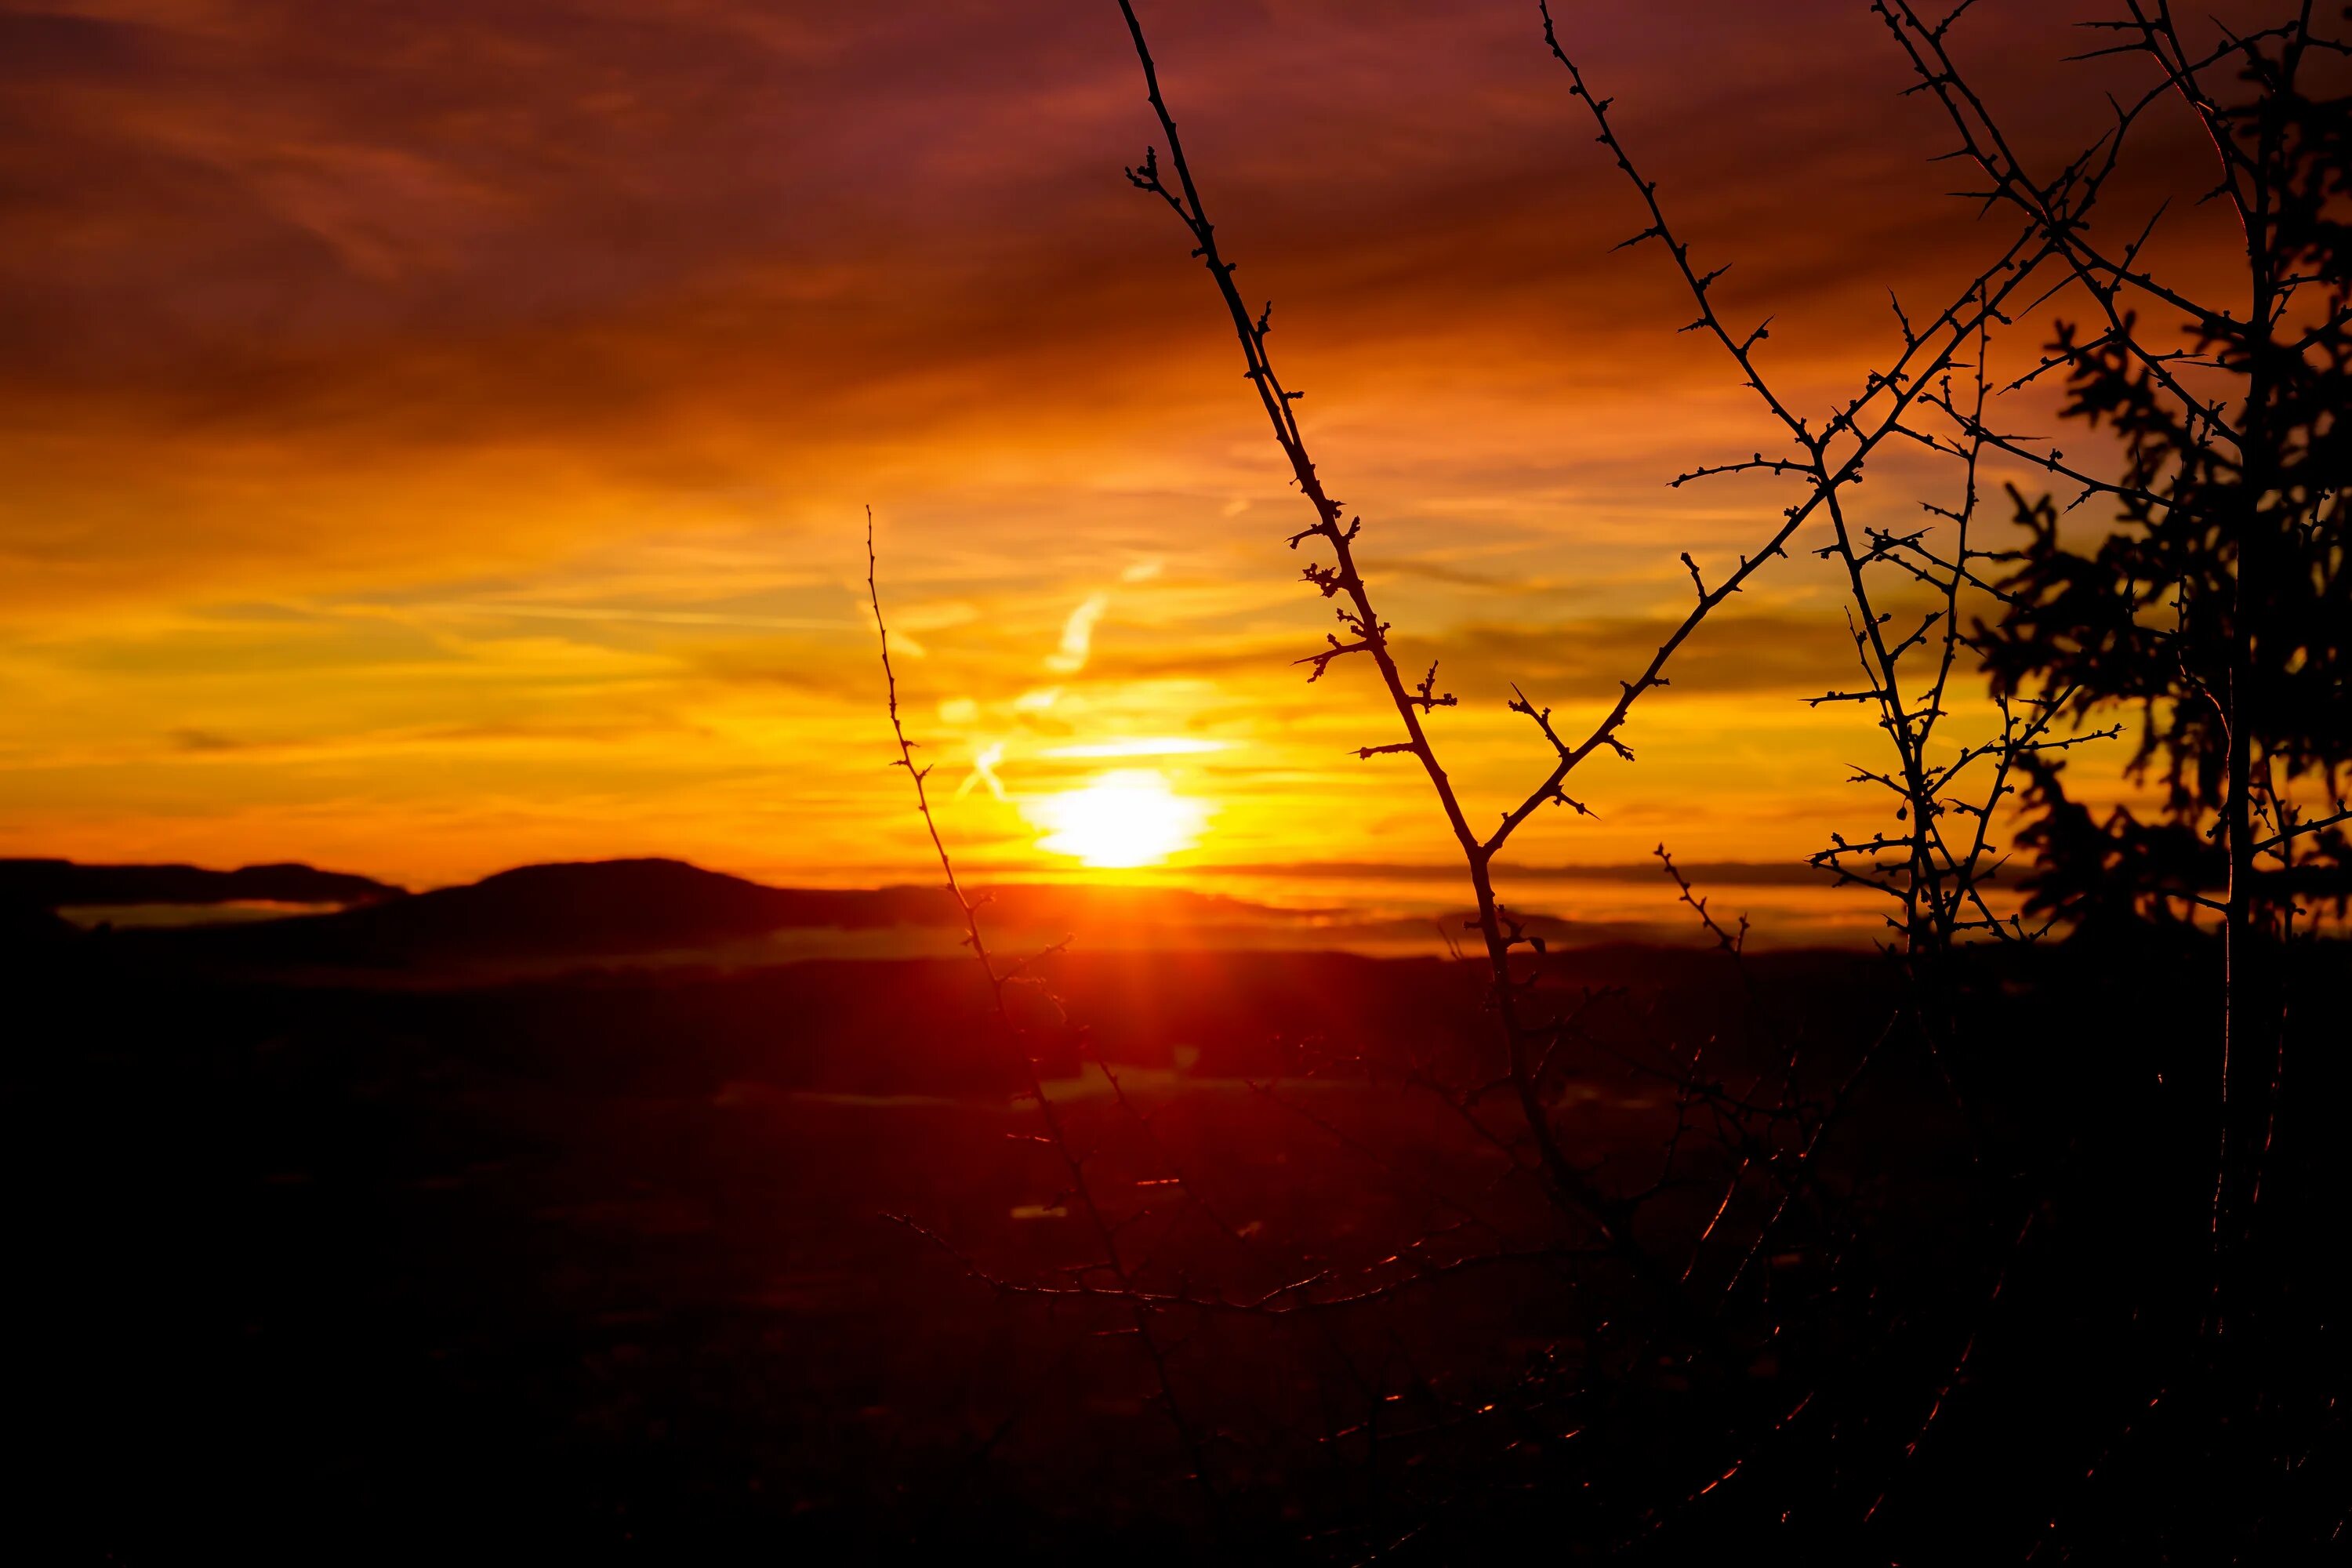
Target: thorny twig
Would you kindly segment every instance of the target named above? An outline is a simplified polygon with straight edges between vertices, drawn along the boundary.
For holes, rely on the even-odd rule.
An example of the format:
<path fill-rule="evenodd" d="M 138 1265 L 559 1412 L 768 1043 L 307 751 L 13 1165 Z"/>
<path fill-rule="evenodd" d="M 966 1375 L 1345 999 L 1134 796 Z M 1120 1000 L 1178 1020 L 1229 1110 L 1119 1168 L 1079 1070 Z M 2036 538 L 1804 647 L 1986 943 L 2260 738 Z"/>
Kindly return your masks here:
<path fill-rule="evenodd" d="M 919 765 L 901 718 L 886 623 L 879 600 L 871 507 L 866 513 L 867 587 L 876 622 L 886 683 L 888 715 L 898 754 L 894 765 L 906 770 L 949 893 L 956 901 L 964 927 L 964 942 L 985 978 L 996 1022 L 1021 1063 L 1028 1096 L 1034 1100 L 1045 1131 L 1045 1140 L 1062 1166 L 1069 1194 L 1076 1200 L 1100 1248 L 1101 1264 L 1118 1285 L 1109 1294 L 1127 1304 L 1138 1340 L 1157 1382 L 1160 1404 L 1188 1456 L 1193 1477 L 1215 1517 L 1222 1518 L 1222 1500 L 1208 1470 L 1202 1440 L 1173 1387 L 1166 1348 L 1154 1331 L 1154 1300 L 1137 1287 L 1116 1232 L 1097 1203 L 1080 1154 L 1045 1089 L 1025 1026 L 1016 1017 L 1007 998 L 1013 974 L 1000 969 L 988 949 L 978 916 L 979 904 L 964 891 L 927 795 L 928 765 Z"/>

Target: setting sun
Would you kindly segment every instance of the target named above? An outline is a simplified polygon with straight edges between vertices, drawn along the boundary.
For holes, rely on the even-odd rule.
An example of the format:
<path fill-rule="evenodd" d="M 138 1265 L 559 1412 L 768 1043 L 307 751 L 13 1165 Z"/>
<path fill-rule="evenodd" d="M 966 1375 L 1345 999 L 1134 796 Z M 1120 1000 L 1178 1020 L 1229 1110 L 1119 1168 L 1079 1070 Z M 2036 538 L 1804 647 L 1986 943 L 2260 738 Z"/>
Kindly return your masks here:
<path fill-rule="evenodd" d="M 1175 794 L 1163 773 L 1152 769 L 1123 769 L 1103 773 L 1084 787 L 1049 797 L 1030 809 L 1031 817 L 1046 831 L 1038 847 L 1050 853 L 1076 858 L 1087 866 L 1109 868 L 1132 868 L 1155 864 L 1196 841 L 1210 814 L 1204 804 Z"/>

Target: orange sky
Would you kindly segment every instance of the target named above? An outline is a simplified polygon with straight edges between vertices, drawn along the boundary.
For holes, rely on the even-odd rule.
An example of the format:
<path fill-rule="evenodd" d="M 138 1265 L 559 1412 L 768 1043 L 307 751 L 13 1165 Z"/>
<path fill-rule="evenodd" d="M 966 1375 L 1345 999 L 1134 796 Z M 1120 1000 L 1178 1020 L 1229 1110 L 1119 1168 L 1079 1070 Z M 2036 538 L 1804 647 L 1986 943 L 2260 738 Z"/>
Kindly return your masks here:
<path fill-rule="evenodd" d="M 1293 667 L 1328 626 L 1282 540 L 1304 522 L 1205 280 L 1168 216 L 1119 178 L 1153 132 L 1110 0 L 859 5 L 604 0 L 104 0 L 0 16 L 0 853 L 230 862 L 299 858 L 422 885 L 536 859 L 657 853 L 776 879 L 862 881 L 924 873 L 890 754 L 863 593 L 862 504 L 873 502 L 912 724 L 943 770 L 950 831 L 980 868 L 1050 869 L 1048 799 L 1114 770 L 1154 770 L 1199 810 L 1198 863 L 1434 860 L 1447 847 L 1411 764 L 1346 754 L 1393 736 L 1365 670 L 1306 686 Z M 1365 556 L 1407 662 L 1443 658 L 1439 743 L 1482 813 L 1516 800 L 1545 760 L 1501 701 L 1514 679 L 1585 724 L 1683 609 L 1686 548 L 1714 574 L 1792 498 L 1761 479 L 1667 491 L 1678 468 L 1746 453 L 1769 437 L 1650 254 L 1608 250 L 1640 224 L 1521 4 L 1220 3 L 1147 5 L 1164 78 L 1247 293 L 1276 299 L 1276 343 L 1326 477 L 1366 522 Z M 1885 289 L 1937 304 L 2002 237 L 1946 192 L 1945 138 L 1862 3 L 1565 7 L 1562 24 L 1703 252 L 1730 262 L 1729 314 L 1775 313 L 1773 369 L 1822 403 L 1895 341 Z M 1639 764 L 1596 761 L 1580 779 L 1599 820 L 1540 820 L 1519 850 L 1529 863 L 1637 860 L 1662 837 L 1690 859 L 1796 858 L 1854 818 L 1842 764 L 1874 743 L 1864 715 L 1800 700 L 1848 675 L 1836 584 L 1800 556 L 1706 629 L 1628 730 Z M 2035 135 L 2067 142 L 2101 110 L 2063 84 L 2068 7 L 1996 1 L 1972 17 L 1972 49 Z M 1913 517 L 1921 493 L 1889 464 L 1879 517 Z M 2207 218 L 2189 213 L 2171 241 L 2193 261 Z"/>

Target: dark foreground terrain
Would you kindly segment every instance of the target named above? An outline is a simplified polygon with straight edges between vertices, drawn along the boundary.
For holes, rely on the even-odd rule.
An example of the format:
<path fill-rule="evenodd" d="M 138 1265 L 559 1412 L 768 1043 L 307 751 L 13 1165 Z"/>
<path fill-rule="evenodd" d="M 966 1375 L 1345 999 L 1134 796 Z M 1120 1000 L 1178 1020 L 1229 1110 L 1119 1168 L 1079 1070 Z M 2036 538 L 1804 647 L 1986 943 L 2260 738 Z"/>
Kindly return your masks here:
<path fill-rule="evenodd" d="M 1793 1242 L 1753 1264 L 1790 1306 L 1727 1358 L 1655 1355 L 1657 1300 L 1607 1268 L 1511 1244 L 1536 1222 L 1504 1157 L 1412 1077 L 1484 1030 L 1476 984 L 1454 964 L 1291 953 L 1074 955 L 1055 985 L 1092 1034 L 1045 1066 L 1105 1207 L 1135 1221 L 1164 1289 L 1241 1303 L 1313 1273 L 1280 1312 L 1169 1309 L 1153 1316 L 1165 1389 L 1119 1304 L 992 1289 L 1059 1280 L 1096 1246 L 961 959 L 810 963 L 738 971 L 594 959 L 516 979 L 407 967 L 266 970 L 207 948 L 26 925 L 8 950 L 9 1373 L 18 1530 L 92 1560 L 181 1561 L 206 1543 L 249 1561 L 890 1554 L 970 1545 L 1056 1557 L 1465 1561 L 1526 1541 L 1556 1558 L 1682 1561 L 1703 1547 L 1811 1561 L 2314 1561 L 2347 1507 L 2344 1343 L 2329 1281 L 2343 1242 L 2339 1058 L 2328 1050 L 2283 1095 L 2272 1234 L 2294 1237 L 2233 1300 L 2259 1332 L 2210 1334 L 2209 1079 L 2200 952 L 2051 952 L 1979 984 L 1964 1103 L 1923 1058 L 1874 1064 L 1818 1170 L 1854 1214 L 1867 1273 Z M 1618 947 L 1567 953 L 1551 984 L 1621 987 L 1593 1037 L 1737 1041 L 1736 1018 L 1802 1032 L 1823 1080 L 1842 1079 L 1883 1026 L 1890 984 L 1874 959 L 1801 952 L 1752 960 Z M 1663 1085 L 1598 1047 L 1561 1090 L 1580 1163 L 1631 1173 L 1675 1131 Z M 1653 1241 L 1705 1233 L 1708 1194 L 1657 1207 Z M 2341 1019 L 2343 964 L 2321 954 L 2304 994 Z M 1673 1333 L 1704 1346 L 1731 1331 L 1690 1321 Z M 1120 1071 L 1124 1110 L 1087 1051 Z"/>

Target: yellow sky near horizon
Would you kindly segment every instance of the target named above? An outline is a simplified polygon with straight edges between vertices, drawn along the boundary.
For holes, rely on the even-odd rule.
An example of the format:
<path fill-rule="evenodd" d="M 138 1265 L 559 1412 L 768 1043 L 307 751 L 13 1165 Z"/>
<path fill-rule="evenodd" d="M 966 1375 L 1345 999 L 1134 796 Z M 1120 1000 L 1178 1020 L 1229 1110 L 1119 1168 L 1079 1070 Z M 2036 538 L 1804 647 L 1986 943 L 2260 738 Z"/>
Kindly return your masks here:
<path fill-rule="evenodd" d="M 866 883 L 923 876 L 927 855 L 891 758 L 865 587 L 864 506 L 872 503 L 908 724 L 939 765 L 948 831 L 982 875 L 1063 870 L 1054 804 L 1116 774 L 1152 774 L 1191 807 L 1175 866 L 1444 860 L 1450 846 L 1411 762 L 1352 754 L 1396 735 L 1366 668 L 1302 679 L 1329 621 L 1284 540 L 1306 522 L 1183 237 L 1118 175 L 1151 133 L 1114 9 L 884 6 L 863 17 L 709 1 L 654 20 L 618 4 L 364 7 L 328 37 L 290 5 L 121 1 L 0 20 L 19 106 L 0 121 L 0 168 L 27 193 L 4 220 L 9 363 L 0 368 L 0 853 L 227 864 L 297 858 L 425 887 L 530 861 L 659 853 L 776 881 Z M 1516 680 L 1581 732 L 1685 608 L 1684 549 L 1715 579 L 1794 495 L 1767 479 L 1667 489 L 1680 468 L 1747 454 L 1771 431 L 1703 343 L 1654 256 L 1608 250 L 1640 224 L 1522 10 L 1297 3 L 1153 16 L 1165 79 L 1247 289 L 1275 298 L 1276 342 L 1325 476 L 1367 526 L 1363 554 L 1403 661 L 1463 699 L 1433 724 L 1448 766 L 1487 821 L 1542 774 L 1543 744 L 1503 703 Z M 1822 405 L 1895 342 L 1884 289 L 1937 300 L 1997 240 L 1922 162 L 1942 147 L 1862 5 L 1819 5 L 1818 26 L 1695 3 L 1589 19 L 1590 58 L 1699 241 L 1732 262 L 1731 312 L 1776 315 L 1771 363 Z M 1546 813 L 1515 846 L 1521 863 L 1789 858 L 1865 818 L 1843 764 L 1872 754 L 1867 716 L 1802 699 L 1851 679 L 1838 582 L 1801 552 L 1703 630 L 1625 732 L 1639 763 L 1590 762 L 1575 790 L 1598 816 Z M 1949 476 L 1898 459 L 1864 488 L 1870 521 L 1913 518 Z M 2064 40 L 2056 17 L 1988 21 L 2020 47 Z M 2028 323 L 2004 352 L 2021 366 L 2042 342 Z"/>

